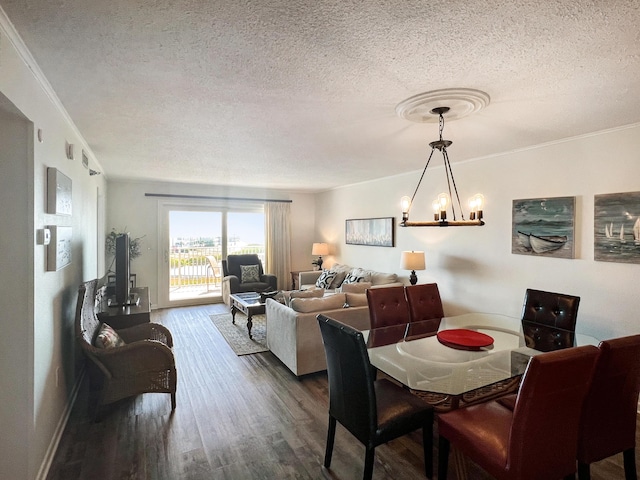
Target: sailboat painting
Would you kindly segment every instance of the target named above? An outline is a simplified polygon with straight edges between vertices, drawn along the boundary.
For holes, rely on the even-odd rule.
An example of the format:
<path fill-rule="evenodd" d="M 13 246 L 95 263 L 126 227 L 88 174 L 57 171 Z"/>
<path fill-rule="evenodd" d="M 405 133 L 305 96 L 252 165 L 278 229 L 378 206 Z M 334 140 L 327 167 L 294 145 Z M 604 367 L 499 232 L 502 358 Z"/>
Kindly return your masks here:
<path fill-rule="evenodd" d="M 594 260 L 599 261 L 626 263 L 640 263 L 640 192 L 629 192 L 609 194 L 595 195 L 594 202 Z"/>
<path fill-rule="evenodd" d="M 513 200 L 512 221 L 512 254 L 518 254 L 572 259 L 575 255 L 574 250 L 575 216 L 575 197 L 554 197 L 550 198 L 527 199 Z"/>

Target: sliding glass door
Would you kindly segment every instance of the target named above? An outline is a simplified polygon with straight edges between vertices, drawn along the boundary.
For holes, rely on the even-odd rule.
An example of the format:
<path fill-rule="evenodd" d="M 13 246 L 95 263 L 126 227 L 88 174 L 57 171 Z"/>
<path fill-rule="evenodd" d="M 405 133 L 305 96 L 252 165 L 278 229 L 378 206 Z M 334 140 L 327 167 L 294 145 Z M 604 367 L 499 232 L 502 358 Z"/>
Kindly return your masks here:
<path fill-rule="evenodd" d="M 159 242 L 162 247 L 159 257 L 159 302 L 161 307 L 221 302 L 222 261 L 228 254 L 243 253 L 256 253 L 264 263 L 265 239 L 263 206 L 221 206 L 196 204 L 188 202 L 180 203 L 162 203 L 159 213 Z"/>

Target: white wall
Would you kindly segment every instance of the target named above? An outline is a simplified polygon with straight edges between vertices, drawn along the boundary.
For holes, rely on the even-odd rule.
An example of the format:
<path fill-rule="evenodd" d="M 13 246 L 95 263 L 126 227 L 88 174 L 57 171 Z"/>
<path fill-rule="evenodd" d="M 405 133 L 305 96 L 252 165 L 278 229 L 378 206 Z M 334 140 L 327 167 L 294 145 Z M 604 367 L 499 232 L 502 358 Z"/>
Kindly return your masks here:
<path fill-rule="evenodd" d="M 0 261 L 3 285 L 0 289 L 0 310 L 2 314 L 2 357 L 5 369 L 0 386 L 0 423 L 3 433 L 0 437 L 0 479 L 32 479 L 43 473 L 65 421 L 78 376 L 79 356 L 75 343 L 73 327 L 78 284 L 96 276 L 99 252 L 97 238 L 97 191 L 106 187 L 102 176 L 91 177 L 81 163 L 81 151 L 86 150 L 93 169 L 101 168 L 0 8 L 0 131 L 0 188 L 3 200 L 1 242 L 3 254 Z M 73 230 L 72 264 L 56 272 L 46 272 L 46 247 L 36 244 L 36 231 L 47 225 L 71 226 Z M 47 167 L 56 167 L 72 180 L 73 216 L 46 214 L 46 189 Z M 65 155 L 66 142 L 75 144 L 75 158 L 69 161 Z M 42 130 L 42 143 L 36 140 L 37 130 Z"/>
<path fill-rule="evenodd" d="M 0 337 L 0 348 L 6 369 L 0 377 L 0 404 L 13 406 L 23 403 L 31 397 L 31 379 L 26 374 L 32 364 L 32 347 L 33 325 L 28 322 L 12 321 L 31 317 L 33 310 L 33 281 L 31 273 L 33 266 L 33 254 L 25 241 L 18 242 L 6 232 L 13 232 L 23 238 L 28 238 L 33 220 L 33 199 L 29 198 L 28 188 L 19 190 L 14 187 L 18 183 L 24 186 L 29 183 L 28 153 L 27 148 L 31 124 L 0 94 L 0 203 L 5 206 L 9 205 L 15 208 L 0 208 L 0 223 L 2 230 L 0 237 L 0 249 L 3 253 L 1 272 L 12 272 L 11 276 L 0 283 L 0 303 L 2 315 L 1 324 L 3 333 Z M 8 478 L 19 478 L 16 474 L 27 471 L 28 431 L 24 426 L 29 423 L 29 410 L 21 409 L 3 409 L 0 413 L 0 423 L 4 432 L 13 432 L 13 435 L 4 435 L 0 442 L 0 451 L 11 453 L 10 464 L 4 456 L 0 457 L 0 473 L 0 477 L 6 474 Z M 13 368 L 5 359 L 10 359 L 20 368 Z"/>
<path fill-rule="evenodd" d="M 196 203 L 200 205 L 220 205 L 219 201 L 202 199 L 196 200 L 177 199 L 158 197 L 146 197 L 145 193 L 198 196 L 246 198 L 291 200 L 292 238 L 292 269 L 311 269 L 311 246 L 313 242 L 314 208 L 314 195 L 263 189 L 182 184 L 174 184 L 145 182 L 110 181 L 107 205 L 107 233 L 114 227 L 118 232 L 126 227 L 133 237 L 144 237 L 142 241 L 143 255 L 132 261 L 132 270 L 137 276 L 138 285 L 149 286 L 153 306 L 164 307 L 158 296 L 158 283 L 160 279 L 158 261 L 160 249 L 158 244 L 159 204 L 179 201 Z"/>
<path fill-rule="evenodd" d="M 573 294 L 581 297 L 577 330 L 602 338 L 640 333 L 640 292 L 638 286 L 640 264 L 597 262 L 593 260 L 594 194 L 640 191 L 640 160 L 640 125 L 614 130 L 501 156 L 454 165 L 453 170 L 463 201 L 479 191 L 486 196 L 485 227 L 427 228 L 396 228 L 396 248 L 344 245 L 344 219 L 394 216 L 398 222 L 401 218 L 399 202 L 402 195 L 412 195 L 420 172 L 337 189 L 318 195 L 316 202 L 316 234 L 334 245 L 337 254 L 328 261 L 395 272 L 407 279 L 408 273 L 399 268 L 400 252 L 404 250 L 426 250 L 427 270 L 418 272 L 419 283 L 438 282 L 447 315 L 471 311 L 495 312 L 519 317 L 526 287 Z M 512 200 L 517 199 L 554 197 L 576 196 L 576 259 L 561 259 L 511 254 Z M 431 220 L 431 199 L 445 189 L 443 169 L 430 166 L 412 211 L 411 220 Z M 452 146 L 449 157 L 455 159 L 455 150 Z"/>

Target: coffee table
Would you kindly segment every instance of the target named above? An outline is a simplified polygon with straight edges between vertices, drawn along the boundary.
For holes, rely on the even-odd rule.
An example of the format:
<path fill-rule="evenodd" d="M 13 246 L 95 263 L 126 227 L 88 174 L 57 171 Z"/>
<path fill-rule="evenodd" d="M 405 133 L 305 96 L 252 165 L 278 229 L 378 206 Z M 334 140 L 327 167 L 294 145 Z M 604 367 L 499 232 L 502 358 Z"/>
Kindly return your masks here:
<path fill-rule="evenodd" d="M 265 314 L 265 303 L 261 301 L 260 293 L 254 292 L 245 292 L 241 293 L 230 294 L 230 298 L 232 321 L 235 325 L 235 314 L 239 311 L 243 313 L 247 316 L 247 326 L 249 338 L 252 339 L 251 328 L 252 330 L 252 315 Z"/>

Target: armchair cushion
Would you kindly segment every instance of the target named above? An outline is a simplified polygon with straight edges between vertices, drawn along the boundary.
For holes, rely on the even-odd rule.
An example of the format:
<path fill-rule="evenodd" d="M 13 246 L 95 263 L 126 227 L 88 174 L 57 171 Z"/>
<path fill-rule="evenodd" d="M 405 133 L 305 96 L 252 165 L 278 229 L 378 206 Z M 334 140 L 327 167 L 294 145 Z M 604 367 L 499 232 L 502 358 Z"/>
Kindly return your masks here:
<path fill-rule="evenodd" d="M 105 323 L 103 323 L 99 331 L 95 341 L 95 346 L 98 348 L 108 349 L 113 348 L 124 346 L 125 342 L 112 327 Z"/>
<path fill-rule="evenodd" d="M 277 290 L 277 279 L 275 275 L 264 273 L 262 264 L 257 254 L 232 254 L 222 261 L 222 267 L 224 276 L 222 280 L 222 297 L 225 304 L 230 305 L 230 295 L 234 293 L 243 292 L 258 292 L 273 291 Z M 258 267 L 258 279 L 255 281 L 248 281 L 248 277 L 243 279 L 243 266 Z"/>
<path fill-rule="evenodd" d="M 240 265 L 241 275 L 241 283 L 251 283 L 260 282 L 260 272 L 259 265 Z"/>

